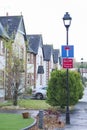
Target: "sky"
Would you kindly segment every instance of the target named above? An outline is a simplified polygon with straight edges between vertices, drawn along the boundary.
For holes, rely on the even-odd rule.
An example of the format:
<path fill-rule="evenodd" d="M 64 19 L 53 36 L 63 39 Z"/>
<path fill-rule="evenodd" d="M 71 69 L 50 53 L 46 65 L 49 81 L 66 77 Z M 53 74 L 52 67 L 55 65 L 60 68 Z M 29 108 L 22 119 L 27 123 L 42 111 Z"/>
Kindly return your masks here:
<path fill-rule="evenodd" d="M 70 12 L 69 13 L 72 18 L 71 25 L 69 28 L 69 45 L 73 45 L 74 47 L 74 58 L 78 61 L 80 62 L 82 57 L 84 62 L 85 60 L 87 63 L 87 4 L 86 0 L 0 0 L 0 16 L 5 16 L 7 12 L 9 16 L 21 15 L 21 14 L 23 15 L 26 32 L 28 34 L 42 34 L 43 42 L 43 44 L 53 44 L 54 49 L 60 49 L 60 54 L 62 53 L 61 50 L 62 45 L 66 45 L 66 29 L 63 23 L 63 17 L 66 12 Z"/>

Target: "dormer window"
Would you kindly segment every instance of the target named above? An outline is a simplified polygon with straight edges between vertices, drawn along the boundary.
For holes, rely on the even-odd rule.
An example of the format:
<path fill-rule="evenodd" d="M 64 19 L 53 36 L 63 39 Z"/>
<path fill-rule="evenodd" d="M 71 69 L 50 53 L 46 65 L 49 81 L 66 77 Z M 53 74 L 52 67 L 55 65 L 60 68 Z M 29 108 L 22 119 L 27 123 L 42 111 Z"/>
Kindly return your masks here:
<path fill-rule="evenodd" d="M 44 69 L 42 65 L 40 65 L 39 64 L 37 73 L 39 74 L 43 74 L 44 73 Z"/>

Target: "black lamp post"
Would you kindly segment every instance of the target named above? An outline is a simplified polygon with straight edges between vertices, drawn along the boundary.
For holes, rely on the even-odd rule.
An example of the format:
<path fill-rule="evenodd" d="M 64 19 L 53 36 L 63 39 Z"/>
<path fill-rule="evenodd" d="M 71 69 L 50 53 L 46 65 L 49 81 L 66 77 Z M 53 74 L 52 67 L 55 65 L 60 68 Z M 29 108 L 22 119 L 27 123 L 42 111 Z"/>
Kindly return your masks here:
<path fill-rule="evenodd" d="M 69 89 L 68 76 L 68 69 L 67 67 L 66 74 L 67 78 L 66 83 L 67 97 L 66 108 L 66 124 L 70 124 L 70 120 L 69 107 Z M 66 44 L 68 47 L 68 32 L 71 22 L 72 18 L 70 16 L 68 12 L 67 11 L 63 18 L 64 25 L 66 28 Z"/>

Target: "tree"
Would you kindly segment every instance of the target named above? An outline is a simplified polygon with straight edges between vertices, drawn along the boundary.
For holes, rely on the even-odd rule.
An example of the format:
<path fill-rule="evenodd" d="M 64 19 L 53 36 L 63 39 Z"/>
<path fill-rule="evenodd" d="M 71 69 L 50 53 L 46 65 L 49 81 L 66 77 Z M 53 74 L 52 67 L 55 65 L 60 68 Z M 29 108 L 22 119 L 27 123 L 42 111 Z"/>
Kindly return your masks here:
<path fill-rule="evenodd" d="M 13 92 L 12 90 L 13 94 L 12 93 L 13 96 L 13 105 L 16 106 L 17 104 L 18 93 L 20 84 L 20 61 L 18 57 L 14 57 L 13 59 L 14 59 L 12 70 L 12 76 L 13 88 Z"/>
<path fill-rule="evenodd" d="M 6 61 L 5 74 L 5 99 L 11 99 L 12 98 L 11 94 L 11 90 L 12 86 L 11 88 L 12 84 L 12 55 L 13 57 L 12 49 L 12 43 L 13 43 L 11 39 L 7 41 L 4 41 L 4 44 L 6 52 Z"/>
<path fill-rule="evenodd" d="M 67 94 L 66 96 L 67 92 L 66 94 L 67 91 L 66 86 L 66 79 L 67 79 L 66 75 L 66 71 L 64 70 L 54 70 L 51 74 L 51 76 L 48 82 L 47 97 L 47 101 L 50 105 L 55 106 L 59 106 L 63 107 L 66 106 L 66 100 Z M 68 80 L 69 86 L 69 105 L 75 105 L 78 101 L 78 100 L 82 98 L 83 94 L 83 86 L 81 80 L 80 75 L 79 73 L 75 71 L 70 71 L 69 69 L 69 75 L 68 79 L 70 80 Z"/>
<path fill-rule="evenodd" d="M 5 42 L 6 54 L 7 54 L 6 57 L 6 66 L 5 70 L 6 76 L 5 75 L 6 79 L 5 90 L 6 96 L 5 94 L 6 99 L 13 99 L 13 105 L 15 105 L 16 107 L 17 103 L 17 102 L 19 90 L 23 89 L 21 88 L 20 87 L 20 82 L 21 74 L 24 70 L 23 64 L 24 66 L 23 59 L 19 59 L 21 58 L 17 55 L 17 53 L 13 51 L 12 40 L 10 40 Z"/>

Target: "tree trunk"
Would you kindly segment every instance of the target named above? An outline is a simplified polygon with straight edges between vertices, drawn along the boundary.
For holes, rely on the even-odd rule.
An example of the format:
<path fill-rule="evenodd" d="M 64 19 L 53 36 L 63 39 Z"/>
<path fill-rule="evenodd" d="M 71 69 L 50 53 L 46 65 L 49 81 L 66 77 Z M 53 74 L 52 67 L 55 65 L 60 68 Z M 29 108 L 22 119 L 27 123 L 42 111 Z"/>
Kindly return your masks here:
<path fill-rule="evenodd" d="M 13 105 L 16 106 L 17 106 L 18 102 L 18 88 L 19 84 L 17 83 L 16 83 L 14 88 L 13 97 Z"/>

